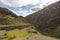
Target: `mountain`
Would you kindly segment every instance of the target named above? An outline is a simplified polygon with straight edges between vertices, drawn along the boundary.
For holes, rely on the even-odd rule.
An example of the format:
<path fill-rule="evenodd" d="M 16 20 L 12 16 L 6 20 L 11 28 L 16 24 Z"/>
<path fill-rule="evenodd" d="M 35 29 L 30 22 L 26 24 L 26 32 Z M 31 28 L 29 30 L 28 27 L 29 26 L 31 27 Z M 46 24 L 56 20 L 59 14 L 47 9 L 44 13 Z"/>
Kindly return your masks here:
<path fill-rule="evenodd" d="M 32 14 L 26 17 L 25 17 L 29 23 L 33 24 L 34 26 L 35 24 L 36 29 L 40 32 L 45 35 L 48 35 L 53 37 L 57 37 L 58 38 L 59 37 L 60 39 L 60 31 L 59 33 L 60 29 L 60 1 L 57 2 L 52 4 L 48 6 L 43 9 L 38 11 L 38 12 Z"/>
<path fill-rule="evenodd" d="M 6 16 L 9 15 L 17 17 L 17 15 L 9 10 L 5 8 L 1 8 L 0 6 L 0 15 Z"/>
<path fill-rule="evenodd" d="M 19 25 L 25 23 L 25 19 L 23 17 L 19 16 L 16 15 L 16 14 L 5 8 L 0 7 L 0 25 Z"/>
<path fill-rule="evenodd" d="M 28 34 L 31 34 L 32 31 L 32 33 L 35 32 L 37 33 L 37 30 L 36 32 L 34 27 L 33 29 L 34 26 L 30 24 L 26 21 L 24 17 L 20 16 L 18 16 L 14 13 L 8 9 L 4 8 L 1 8 L 0 6 L 0 40 L 22 40 L 22 38 L 25 39 L 24 37 L 28 38 L 26 37 L 30 35 Z"/>
<path fill-rule="evenodd" d="M 37 39 L 40 40 L 40 39 L 43 40 L 44 39 L 44 40 L 56 40 L 57 39 L 49 38 L 49 37 L 47 38 L 46 36 L 41 35 L 36 29 L 34 26 L 35 26 L 28 23 L 27 20 L 25 20 L 25 18 L 21 16 L 14 15 L 16 14 L 5 8 L 0 8 L 0 40 L 25 40 L 26 39 L 26 40 L 35 40 L 36 39 L 37 40 Z M 58 40 L 58 39 L 57 40 Z"/>

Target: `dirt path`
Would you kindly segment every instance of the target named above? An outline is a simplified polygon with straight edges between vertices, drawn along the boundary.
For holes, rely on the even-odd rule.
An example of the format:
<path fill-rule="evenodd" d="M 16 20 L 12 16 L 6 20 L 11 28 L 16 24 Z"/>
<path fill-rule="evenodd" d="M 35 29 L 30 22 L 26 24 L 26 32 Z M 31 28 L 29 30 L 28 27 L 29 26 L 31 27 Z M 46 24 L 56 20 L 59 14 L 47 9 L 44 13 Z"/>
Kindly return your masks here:
<path fill-rule="evenodd" d="M 30 35 L 23 40 L 60 40 L 60 39 L 58 39 L 54 38 L 41 35 L 31 35 L 33 36 Z"/>
<path fill-rule="evenodd" d="M 18 26 L 12 25 L 7 25 L 9 26 L 0 27 L 0 30 L 8 30 L 19 29 L 25 28 L 30 26 L 32 25 L 16 25 Z"/>

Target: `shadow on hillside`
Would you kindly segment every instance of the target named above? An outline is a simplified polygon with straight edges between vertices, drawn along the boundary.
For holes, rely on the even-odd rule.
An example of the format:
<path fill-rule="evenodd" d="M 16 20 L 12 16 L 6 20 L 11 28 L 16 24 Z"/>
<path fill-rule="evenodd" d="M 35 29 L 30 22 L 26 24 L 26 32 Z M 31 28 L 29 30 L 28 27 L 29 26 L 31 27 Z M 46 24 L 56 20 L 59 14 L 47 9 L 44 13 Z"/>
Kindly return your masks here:
<path fill-rule="evenodd" d="M 44 25 L 42 27 L 42 24 L 37 26 L 36 27 L 36 28 L 41 34 L 52 37 L 60 39 L 60 18 L 52 20 L 49 22 L 50 23 L 46 25 L 48 26 Z"/>

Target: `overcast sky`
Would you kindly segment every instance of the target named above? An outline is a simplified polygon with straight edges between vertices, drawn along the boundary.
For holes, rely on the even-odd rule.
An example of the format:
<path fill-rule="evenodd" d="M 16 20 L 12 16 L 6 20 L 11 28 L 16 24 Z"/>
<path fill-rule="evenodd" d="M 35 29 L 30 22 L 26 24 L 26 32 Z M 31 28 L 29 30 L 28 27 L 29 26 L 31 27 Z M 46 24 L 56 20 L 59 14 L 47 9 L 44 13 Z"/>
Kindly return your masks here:
<path fill-rule="evenodd" d="M 0 7 L 8 8 L 9 9 L 16 13 L 17 15 L 24 16 L 24 17 L 30 14 L 31 14 L 36 11 L 38 10 L 40 9 L 38 9 L 34 11 L 30 10 L 34 8 L 38 8 L 42 9 L 44 5 L 45 6 L 46 6 L 55 2 L 60 1 L 58 0 L 0 0 Z"/>

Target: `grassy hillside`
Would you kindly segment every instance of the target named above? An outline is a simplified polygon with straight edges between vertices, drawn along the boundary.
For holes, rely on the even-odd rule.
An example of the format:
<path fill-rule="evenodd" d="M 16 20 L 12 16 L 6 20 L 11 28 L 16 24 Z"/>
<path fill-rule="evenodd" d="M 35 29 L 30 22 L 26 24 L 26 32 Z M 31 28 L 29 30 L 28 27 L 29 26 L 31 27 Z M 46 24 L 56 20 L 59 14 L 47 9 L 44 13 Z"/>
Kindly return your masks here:
<path fill-rule="evenodd" d="M 0 17 L 5 17 L 6 15 L 10 15 L 14 17 L 17 17 L 17 15 L 9 10 L 9 9 L 4 8 L 0 7 Z"/>
<path fill-rule="evenodd" d="M 9 10 L 5 8 L 0 8 L 0 40 L 13 40 L 13 38 L 17 38 L 17 39 L 21 37 L 21 38 L 28 35 L 28 32 L 26 30 L 30 28 L 23 28 L 24 27 L 28 26 L 28 24 L 26 21 L 22 16 L 18 16 Z M 1 27 L 5 29 L 1 29 Z M 21 28 L 23 28 L 22 30 Z M 9 27 L 7 28 L 7 27 Z M 20 28 L 20 27 L 22 27 Z M 24 25 L 25 25 L 25 26 Z M 16 26 L 16 27 L 15 26 Z M 7 30 L 8 29 L 8 30 Z M 9 30 L 10 29 L 10 30 Z"/>
<path fill-rule="evenodd" d="M 16 39 L 17 40 L 21 40 L 29 34 L 31 33 L 29 32 L 35 32 L 36 31 L 34 27 L 35 26 L 33 26 L 26 21 L 22 16 L 18 16 L 9 10 L 5 8 L 0 8 L 0 40 L 11 40 Z M 26 29 L 26 27 L 27 27 L 27 28 Z"/>
<path fill-rule="evenodd" d="M 0 30 L 0 40 L 38 40 L 36 39 L 41 40 L 60 40 L 60 39 L 55 38 L 47 36 L 45 36 L 38 32 L 34 27 L 35 26 L 29 26 L 29 27 L 21 29 L 16 29 L 7 31 L 5 30 Z M 33 27 L 33 28 L 32 29 L 32 27 Z"/>
<path fill-rule="evenodd" d="M 9 10 L 4 8 L 0 8 L 0 25 L 19 25 L 27 22 L 25 22 L 26 20 L 22 17 L 21 16 L 19 17 L 14 13 Z"/>

